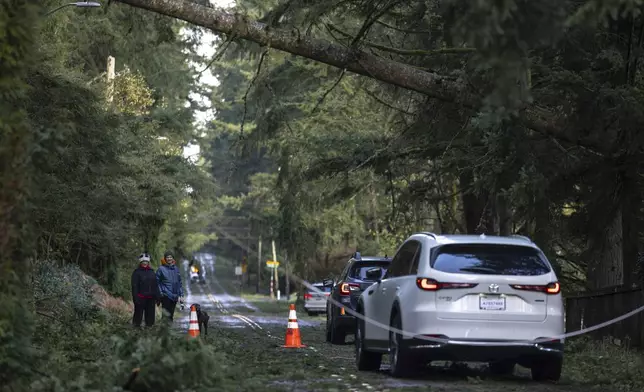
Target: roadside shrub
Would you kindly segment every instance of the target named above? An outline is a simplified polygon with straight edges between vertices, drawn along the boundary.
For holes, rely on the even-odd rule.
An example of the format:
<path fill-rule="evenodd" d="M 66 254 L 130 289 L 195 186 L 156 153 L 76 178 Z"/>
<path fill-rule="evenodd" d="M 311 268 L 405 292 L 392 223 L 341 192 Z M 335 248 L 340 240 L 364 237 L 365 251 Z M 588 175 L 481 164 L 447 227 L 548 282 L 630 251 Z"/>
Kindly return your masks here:
<path fill-rule="evenodd" d="M 36 262 L 33 269 L 32 282 L 33 298 L 36 315 L 36 327 L 34 337 L 34 341 L 44 354 L 56 349 L 74 352 L 86 335 L 93 322 L 104 321 L 107 315 L 102 313 L 99 307 L 94 300 L 92 290 L 95 281 L 85 275 L 75 266 L 58 267 L 54 264 L 49 262 Z"/>
<path fill-rule="evenodd" d="M 124 385 L 134 368 L 141 368 L 140 372 L 130 387 L 131 391 L 196 391 L 205 389 L 239 391 L 242 374 L 236 376 L 237 369 L 228 369 L 228 364 L 232 363 L 224 352 L 219 352 L 214 345 L 205 345 L 199 340 L 188 340 L 168 328 L 157 328 L 148 333 L 131 330 L 104 339 L 108 342 L 104 355 L 96 360 L 83 363 L 81 367 L 69 367 L 49 377 L 40 378 L 31 385 L 31 391 L 37 392 L 88 391 L 113 391 Z"/>
<path fill-rule="evenodd" d="M 644 360 L 643 353 L 632 349 L 622 342 L 612 338 L 607 338 L 602 341 L 594 341 L 587 337 L 573 339 L 567 342 L 564 370 L 564 377 L 570 381 L 579 384 L 586 384 L 595 386 L 607 385 L 611 391 L 644 391 Z"/>
<path fill-rule="evenodd" d="M 111 297 L 95 280 L 86 276 L 75 266 L 59 267 L 52 263 L 38 262 L 34 267 L 32 287 L 37 318 L 34 340 L 40 355 L 33 368 L 38 369 L 28 390 L 45 392 L 72 391 L 110 391 L 119 390 L 127 380 L 133 368 L 142 369 L 130 389 L 134 391 L 195 391 L 207 388 L 222 390 L 239 391 L 245 376 L 235 368 L 227 366 L 233 362 L 218 345 L 204 345 L 201 340 L 189 340 L 172 329 L 159 324 L 150 330 L 136 330 L 131 327 L 130 320 L 131 314 L 122 300 Z"/>

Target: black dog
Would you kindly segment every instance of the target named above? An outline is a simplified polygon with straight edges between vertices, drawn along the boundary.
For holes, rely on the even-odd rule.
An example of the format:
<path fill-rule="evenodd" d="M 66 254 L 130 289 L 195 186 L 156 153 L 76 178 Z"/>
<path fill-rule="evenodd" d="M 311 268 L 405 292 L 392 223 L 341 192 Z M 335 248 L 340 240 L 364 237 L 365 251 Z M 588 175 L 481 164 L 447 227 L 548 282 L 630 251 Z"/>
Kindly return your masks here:
<path fill-rule="evenodd" d="M 209 316 L 207 312 L 202 310 L 201 309 L 199 304 L 195 304 L 191 305 L 194 306 L 196 310 L 199 328 L 201 334 L 203 329 L 204 334 L 207 335 L 208 328 Z"/>

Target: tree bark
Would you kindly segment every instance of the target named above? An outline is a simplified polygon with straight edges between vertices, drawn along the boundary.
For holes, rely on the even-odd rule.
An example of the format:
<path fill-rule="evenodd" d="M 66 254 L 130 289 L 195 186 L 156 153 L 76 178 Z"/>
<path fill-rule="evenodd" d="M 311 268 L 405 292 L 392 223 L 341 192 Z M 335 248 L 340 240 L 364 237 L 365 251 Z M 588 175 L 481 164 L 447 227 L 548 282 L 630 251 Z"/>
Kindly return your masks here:
<path fill-rule="evenodd" d="M 622 210 L 620 206 L 615 212 L 614 215 L 607 226 L 592 237 L 590 239 L 588 248 L 592 255 L 597 255 L 589 265 L 587 277 L 588 288 L 593 290 L 622 285 L 624 281 L 623 258 L 623 251 Z"/>
<path fill-rule="evenodd" d="M 505 195 L 497 195 L 497 207 L 499 230 L 499 235 L 504 236 L 508 236 L 512 234 L 512 211 L 510 207 L 510 203 Z"/>
<path fill-rule="evenodd" d="M 622 211 L 628 212 L 622 215 L 622 236 L 623 240 L 622 244 L 623 280 L 623 284 L 630 287 L 641 283 L 641 274 L 639 274 L 638 256 L 640 253 L 640 247 L 639 228 L 641 227 L 642 219 L 641 209 L 642 205 L 639 189 L 639 173 L 635 170 L 629 170 L 624 176 L 622 203 Z"/>
<path fill-rule="evenodd" d="M 314 60 L 400 87 L 421 93 L 446 102 L 452 102 L 471 109 L 477 109 L 480 105 L 480 97 L 467 90 L 466 84 L 410 65 L 380 57 L 358 49 L 343 46 L 332 42 L 303 35 L 296 29 L 274 28 L 239 14 L 231 14 L 224 11 L 180 0 L 115 0 L 122 3 L 179 19 L 221 33 L 234 35 L 239 38 Z M 596 151 L 607 151 L 608 146 L 598 142 L 589 142 L 571 139 L 556 126 L 554 116 L 544 109 L 527 105 L 519 114 L 518 120 L 523 126 L 548 136 Z"/>

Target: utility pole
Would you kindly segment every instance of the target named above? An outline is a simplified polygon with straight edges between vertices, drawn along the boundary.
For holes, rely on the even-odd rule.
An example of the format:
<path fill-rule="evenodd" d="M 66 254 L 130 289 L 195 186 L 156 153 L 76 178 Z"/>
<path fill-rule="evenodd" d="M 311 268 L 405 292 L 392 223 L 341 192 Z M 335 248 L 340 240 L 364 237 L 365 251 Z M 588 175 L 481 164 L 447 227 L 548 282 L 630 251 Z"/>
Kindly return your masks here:
<path fill-rule="evenodd" d="M 261 234 L 259 235 L 258 250 L 257 273 L 256 286 L 256 293 L 259 294 L 260 290 L 260 279 L 262 267 L 262 239 Z"/>
<path fill-rule="evenodd" d="M 250 244 L 251 235 L 252 229 L 251 222 L 249 222 L 248 227 L 248 231 L 246 247 L 246 256 L 244 260 L 244 275 L 241 275 L 246 278 L 246 285 L 248 285 L 250 290 L 251 281 L 250 283 L 250 275 L 248 266 L 249 262 Z"/>
<path fill-rule="evenodd" d="M 108 56 L 107 59 L 107 102 L 111 103 L 113 102 L 114 90 L 115 68 L 115 58 L 112 56 Z"/>
<path fill-rule="evenodd" d="M 285 264 L 285 284 L 286 298 L 287 302 L 290 302 L 290 284 L 289 279 L 290 281 L 290 275 L 288 257 L 287 251 L 285 250 L 284 260 Z"/>
<path fill-rule="evenodd" d="M 274 298 L 274 289 L 276 293 L 276 287 L 279 286 L 277 276 L 277 265 L 275 265 L 274 268 L 274 272 L 271 276 L 271 298 Z M 277 261 L 275 245 L 275 241 L 273 240 L 271 241 L 272 247 L 272 249 L 273 261 Z"/>
<path fill-rule="evenodd" d="M 245 256 L 245 252 L 243 248 L 241 246 L 240 248 L 241 258 L 239 264 L 239 268 L 241 269 L 241 273 L 239 276 L 239 282 L 240 292 L 240 296 L 242 296 L 243 290 L 243 265 Z"/>

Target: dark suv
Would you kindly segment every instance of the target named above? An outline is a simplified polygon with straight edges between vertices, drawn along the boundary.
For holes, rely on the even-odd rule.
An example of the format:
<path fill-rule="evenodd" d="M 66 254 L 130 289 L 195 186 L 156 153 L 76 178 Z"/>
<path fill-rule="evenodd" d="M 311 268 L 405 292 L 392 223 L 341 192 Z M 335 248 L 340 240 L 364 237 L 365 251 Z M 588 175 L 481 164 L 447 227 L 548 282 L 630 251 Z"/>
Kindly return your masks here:
<path fill-rule="evenodd" d="M 342 304 L 344 306 L 339 307 L 327 300 L 326 325 L 326 341 L 335 344 L 344 344 L 346 335 L 355 332 L 355 317 L 345 310 L 346 307 L 354 311 L 361 294 L 365 289 L 373 284 L 377 279 L 371 279 L 367 278 L 367 271 L 377 268 L 381 270 L 380 279 L 384 276 L 391 262 L 391 258 L 386 257 L 362 257 L 359 252 L 356 252 L 349 261 L 338 278 L 337 283 L 330 279 L 325 279 L 322 284 L 326 287 L 332 287 L 329 298 Z M 372 271 L 369 276 L 374 276 Z"/>

